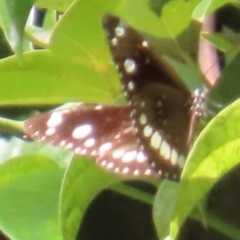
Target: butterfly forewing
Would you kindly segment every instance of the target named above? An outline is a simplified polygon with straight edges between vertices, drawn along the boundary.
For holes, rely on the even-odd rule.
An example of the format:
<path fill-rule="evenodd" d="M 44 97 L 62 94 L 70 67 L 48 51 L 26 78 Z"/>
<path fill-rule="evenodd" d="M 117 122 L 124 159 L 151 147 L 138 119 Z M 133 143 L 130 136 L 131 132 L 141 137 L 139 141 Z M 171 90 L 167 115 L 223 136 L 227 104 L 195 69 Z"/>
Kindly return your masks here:
<path fill-rule="evenodd" d="M 191 97 L 189 92 L 182 83 L 175 80 L 168 74 L 164 66 L 154 54 L 146 40 L 135 30 L 129 26 L 126 26 L 117 16 L 107 15 L 103 21 L 103 25 L 106 31 L 110 48 L 113 58 L 118 70 L 122 76 L 121 78 L 124 91 L 132 109 L 131 116 L 134 122 L 137 137 L 140 143 L 143 147 L 145 153 L 152 163 L 152 167 L 156 167 L 163 176 L 170 178 L 178 179 L 187 153 L 187 139 L 190 115 L 189 109 Z"/>
<path fill-rule="evenodd" d="M 26 133 L 30 138 L 38 140 L 44 143 L 49 143 L 55 146 L 59 146 L 74 152 L 75 154 L 89 156 L 95 156 L 97 162 L 102 167 L 110 171 L 121 174 L 137 176 L 147 176 L 156 177 L 158 175 L 149 164 L 147 158 L 140 149 L 133 131 L 130 118 L 130 108 L 126 106 L 87 105 L 80 104 L 77 107 L 69 109 L 59 109 L 40 114 L 25 121 L 24 125 Z"/>

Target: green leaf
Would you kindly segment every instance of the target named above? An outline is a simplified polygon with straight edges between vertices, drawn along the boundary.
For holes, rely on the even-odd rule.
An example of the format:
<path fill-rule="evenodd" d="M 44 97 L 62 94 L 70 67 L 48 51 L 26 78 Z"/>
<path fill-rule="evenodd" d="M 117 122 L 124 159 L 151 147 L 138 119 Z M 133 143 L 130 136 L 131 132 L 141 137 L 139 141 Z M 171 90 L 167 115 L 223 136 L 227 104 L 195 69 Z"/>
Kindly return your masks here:
<path fill-rule="evenodd" d="M 50 0 L 52 1 L 46 0 L 36 0 L 36 3 L 35 3 L 37 7 L 47 9 L 58 9 L 56 10 L 61 11 L 63 12 L 67 10 L 67 8 L 76 0 Z"/>
<path fill-rule="evenodd" d="M 230 51 L 234 48 L 233 44 L 231 44 L 228 40 L 223 38 L 222 34 L 203 33 L 202 35 L 201 33 L 201 36 L 209 41 L 214 46 L 218 49 L 225 52 Z"/>
<path fill-rule="evenodd" d="M 68 59 L 69 64 L 78 65 L 80 69 L 83 68 L 90 68 L 96 76 L 94 82 L 104 82 L 109 91 L 112 95 L 116 96 L 117 91 L 120 89 L 119 82 L 119 78 L 116 72 L 114 65 L 110 63 L 110 56 L 105 34 L 102 27 L 102 18 L 104 14 L 110 11 L 117 5 L 118 1 L 105 0 L 100 2 L 96 0 L 84 1 L 77 1 L 65 15 L 61 20 L 52 35 L 50 46 L 50 48 L 57 57 L 64 59 Z M 84 78 L 84 82 L 88 80 L 88 78 Z M 67 45 L 67 47 L 62 47 Z"/>
<path fill-rule="evenodd" d="M 171 232 L 173 237 L 175 237 L 184 221 L 198 203 L 220 178 L 230 170 L 237 164 L 239 163 L 240 154 L 239 150 L 240 144 L 239 131 L 240 133 L 240 126 L 239 122 L 240 114 L 239 109 L 240 105 L 240 101 L 238 100 L 218 114 L 207 126 L 202 132 L 193 147 L 188 158 L 182 177 L 178 199 L 174 213 L 173 221 L 171 225 Z"/>
<path fill-rule="evenodd" d="M 204 1 L 199 1 L 199 3 L 197 7 L 195 9 L 193 13 L 193 18 L 201 22 L 203 22 L 206 16 L 216 11 L 220 8 L 229 3 L 232 3 L 236 1 L 230 0 L 202 0 Z"/>
<path fill-rule="evenodd" d="M 72 159 L 73 154 L 70 152 L 66 150 L 46 144 L 44 144 L 37 142 L 26 142 L 18 138 L 14 137 L 9 140 L 0 139 L 1 154 L 0 155 L 0 163 L 2 163 L 6 161 L 11 160 L 11 158 L 18 156 L 24 156 L 30 154 L 34 154 L 43 156 L 51 158 L 56 164 L 60 167 L 66 168 L 69 164 L 69 163 Z"/>
<path fill-rule="evenodd" d="M 80 158 L 75 157 L 71 163 L 66 173 L 63 184 L 61 192 L 60 211 L 60 215 L 61 223 L 64 239 L 67 240 L 75 239 L 77 234 L 78 229 L 80 225 L 85 212 L 87 208 L 96 195 L 102 190 L 117 182 L 119 182 L 121 178 L 117 176 L 111 174 L 100 169 L 94 162 L 88 159 Z"/>
<path fill-rule="evenodd" d="M 106 42 L 106 38 L 101 25 L 102 18 L 103 14 L 113 7 L 117 3 L 107 0 L 104 5 L 103 2 L 93 0 L 91 1 L 81 1 L 74 4 L 60 21 L 52 36 L 50 47 L 52 51 L 35 51 L 23 55 L 23 66 L 19 66 L 16 58 L 10 58 L 0 61 L 1 76 L 0 85 L 5 87 L 0 88 L 1 103 L 5 105 L 18 103 L 19 104 L 41 104 L 58 103 L 70 101 L 77 101 L 106 103 L 113 102 L 118 95 L 120 87 L 119 78 L 113 65 L 109 62 L 110 56 Z"/>
<path fill-rule="evenodd" d="M 210 3 L 209 6 L 207 13 L 208 14 L 215 12 L 216 10 L 224 6 L 225 5 L 234 3 L 238 3 L 238 1 L 232 0 L 205 0 L 205 1 Z"/>
<path fill-rule="evenodd" d="M 232 102 L 240 97 L 240 87 L 238 77 L 239 79 L 240 70 L 239 66 L 240 62 L 240 54 L 238 54 L 232 61 L 224 70 L 221 75 L 221 76 L 216 84 L 211 90 L 209 96 L 210 101 L 215 105 L 226 106 Z"/>
<path fill-rule="evenodd" d="M 50 52 L 45 50 L 28 53 L 23 55 L 23 60 L 24 64 L 22 67 L 18 65 L 17 59 L 14 57 L 2 60 L 0 66 L 1 75 L 0 82 L 0 99 L 2 105 L 13 104 L 38 104 L 42 104 L 57 103 L 71 101 L 100 102 L 108 102 L 113 98 L 103 77 L 99 73 L 84 65 L 81 66 L 77 63 L 73 64 L 69 61 L 66 62 L 66 59 L 55 56 Z"/>
<path fill-rule="evenodd" d="M 162 10 L 161 16 L 159 17 L 151 10 L 147 1 L 131 0 L 125 0 L 115 9 L 114 13 L 118 15 L 127 21 L 131 25 L 139 30 L 146 32 L 152 35 L 157 37 L 172 38 L 174 39 L 188 27 L 191 17 L 192 12 L 195 7 L 199 2 L 199 0 L 181 1 L 167 1 Z M 138 11 L 131 11 L 137 7 Z"/>
<path fill-rule="evenodd" d="M 26 36 L 30 39 L 33 44 L 44 49 L 48 47 L 51 35 L 52 32 L 48 29 L 48 30 L 42 28 L 31 26 L 27 26 L 26 31 Z"/>
<path fill-rule="evenodd" d="M 0 13 L 1 26 L 2 26 L 7 37 L 8 41 L 10 44 L 16 55 L 17 54 L 19 58 L 20 57 L 22 52 L 22 42 L 24 34 L 24 30 L 27 19 L 31 8 L 34 3 L 34 0 L 20 0 L 22 1 L 14 0 L 4 0 L 0 1 L 0 9 L 1 15 Z"/>
<path fill-rule="evenodd" d="M 60 218 L 64 239 L 67 240 L 75 239 L 79 228 L 83 220 L 84 214 L 94 198 L 103 190 L 121 181 L 138 180 L 134 177 L 121 176 L 113 174 L 99 168 L 93 160 L 81 157 L 75 157 L 71 163 L 66 173 L 63 184 L 61 192 L 60 209 Z M 141 193 L 132 192 L 131 196 L 135 198 L 139 194 L 139 199 L 145 201 L 149 202 L 150 197 Z M 118 186 L 118 193 L 120 190 Z M 141 181 L 145 181 L 143 178 Z"/>
<path fill-rule="evenodd" d="M 48 158 L 33 154 L 35 155 L 26 155 L 22 157 L 17 157 L 0 165 L 0 227 L 3 232 L 12 239 L 20 239 L 18 240 L 33 239 L 37 240 L 44 239 L 62 240 L 58 218 L 58 200 L 61 181 L 63 174 L 63 170 L 58 167 L 55 163 Z M 29 226 L 31 226 L 31 231 L 29 230 Z"/>
<path fill-rule="evenodd" d="M 179 188 L 179 184 L 172 181 L 166 180 L 164 180 L 161 184 L 155 197 L 153 208 L 153 214 L 154 224 L 156 228 L 158 235 L 159 239 L 163 239 L 169 235 L 170 231 L 170 224 L 172 217 L 173 212 L 177 199 Z"/>

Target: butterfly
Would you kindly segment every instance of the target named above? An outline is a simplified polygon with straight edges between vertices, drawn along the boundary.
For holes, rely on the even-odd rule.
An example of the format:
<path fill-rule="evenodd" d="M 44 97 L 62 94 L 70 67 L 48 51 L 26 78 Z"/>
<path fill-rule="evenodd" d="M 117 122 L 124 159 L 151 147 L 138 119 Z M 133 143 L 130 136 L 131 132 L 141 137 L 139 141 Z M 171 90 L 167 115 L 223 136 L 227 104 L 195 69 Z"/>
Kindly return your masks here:
<path fill-rule="evenodd" d="M 192 95 L 182 82 L 171 75 L 165 70 L 164 65 L 155 55 L 149 44 L 139 32 L 124 23 L 121 19 L 116 16 L 108 14 L 103 18 L 103 27 L 106 33 L 108 43 L 114 62 L 121 77 L 121 83 L 129 105 L 96 105 L 79 104 L 76 108 L 54 110 L 26 120 L 24 124 L 26 133 L 33 139 L 56 146 L 61 146 L 79 155 L 94 156 L 98 165 L 115 173 L 140 177 L 144 176 L 169 178 L 178 181 L 189 149 L 189 128 L 194 114 L 199 104 L 198 98 L 193 99 Z"/>

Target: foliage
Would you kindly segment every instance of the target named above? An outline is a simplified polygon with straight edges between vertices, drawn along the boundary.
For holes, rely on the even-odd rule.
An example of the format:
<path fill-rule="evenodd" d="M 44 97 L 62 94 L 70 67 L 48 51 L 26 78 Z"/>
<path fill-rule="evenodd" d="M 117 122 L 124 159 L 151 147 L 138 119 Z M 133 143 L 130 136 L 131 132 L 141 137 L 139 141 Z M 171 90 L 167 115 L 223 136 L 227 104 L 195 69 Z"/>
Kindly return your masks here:
<path fill-rule="evenodd" d="M 165 54 L 167 60 L 191 90 L 204 83 L 197 67 L 197 47 L 200 36 L 200 27 L 205 15 L 227 3 L 227 1 L 166 1 L 163 6 L 156 1 L 151 1 L 150 7 L 145 1 L 121 0 L 113 1 L 109 0 L 99 1 L 95 0 L 67 1 L 51 1 L 51 5 L 43 1 L 36 2 L 50 11 L 42 28 L 30 27 L 26 20 L 33 1 L 29 0 L 21 1 L 23 10 L 19 11 L 18 0 L 7 0 L 0 3 L 1 25 L 15 55 L 0 60 L 0 106 L 60 104 L 73 101 L 80 101 L 88 103 L 105 103 L 112 104 L 118 101 L 121 96 L 119 78 L 113 65 L 101 24 L 104 13 L 112 13 L 118 15 L 147 36 L 156 46 L 158 55 Z M 129 196 L 133 197 L 133 191 L 120 182 L 133 179 L 115 176 L 98 169 L 92 161 L 78 157 L 60 149 L 38 143 L 30 143 L 12 137 L 9 141 L 1 140 L 0 169 L 0 228 L 10 239 L 64 239 L 68 240 L 75 239 L 87 209 L 95 197 L 106 188 L 114 188 Z M 184 221 L 196 211 L 196 206 L 204 206 L 203 200 L 207 193 L 219 179 L 238 163 L 239 134 L 238 130 L 239 108 L 238 100 L 214 118 L 202 132 L 193 147 L 184 170 L 181 183 L 152 182 L 159 187 L 153 202 L 153 215 L 158 237 L 162 239 L 169 235 L 176 237 Z M 210 99 L 225 106 L 238 98 L 240 85 L 233 80 L 238 73 L 239 56 L 237 51 L 236 56 L 226 68 L 217 86 L 210 94 Z M 205 35 L 208 39 L 212 39 L 216 47 L 223 49 L 224 36 Z M 143 191 L 138 191 L 133 198 L 150 203 L 153 197 Z M 54 8 L 66 11 L 58 22 L 53 22 Z M 1 126 L 16 128 L 16 123 L 2 121 Z M 30 41 L 46 49 L 38 50 L 31 50 Z M 236 45 L 229 42 L 226 49 L 232 52 Z M 231 85 L 225 81 L 226 77 L 231 79 Z M 18 127 L 21 132 L 22 123 L 18 123 Z M 140 179 L 149 183 L 148 179 Z M 222 229 L 215 225 L 220 232 Z M 35 229 L 41 228 L 40 232 Z"/>

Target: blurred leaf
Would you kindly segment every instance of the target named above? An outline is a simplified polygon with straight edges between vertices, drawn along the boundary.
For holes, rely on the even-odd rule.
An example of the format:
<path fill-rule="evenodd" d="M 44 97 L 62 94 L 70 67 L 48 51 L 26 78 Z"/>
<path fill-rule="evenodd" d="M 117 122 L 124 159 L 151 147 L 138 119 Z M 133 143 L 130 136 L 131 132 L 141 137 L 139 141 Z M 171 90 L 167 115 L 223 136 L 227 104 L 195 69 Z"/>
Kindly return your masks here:
<path fill-rule="evenodd" d="M 201 0 L 195 8 L 192 14 L 192 18 L 199 22 L 203 23 L 204 19 L 205 19 L 207 10 L 211 2 L 212 1 L 207 0 L 203 0 L 202 2 Z"/>
<path fill-rule="evenodd" d="M 153 13 L 149 6 L 147 2 L 142 0 L 125 0 L 112 12 L 118 15 L 125 20 L 131 25 L 135 28 L 159 38 L 167 38 L 174 39 L 184 31 L 187 29 L 191 20 L 191 15 L 193 10 L 199 2 L 199 0 L 181 1 L 168 1 L 164 6 L 160 17 Z M 137 7 L 138 5 L 138 11 L 131 11 Z"/>
<path fill-rule="evenodd" d="M 25 25 L 31 8 L 34 3 L 34 0 L 20 0 L 22 1 L 14 0 L 2 0 L 4 1 L 0 1 L 0 10 L 1 14 L 0 15 L 1 25 L 3 28 L 6 35 L 7 39 L 15 53 L 19 57 L 21 56 L 22 52 L 22 43 L 24 32 Z"/>
<path fill-rule="evenodd" d="M 138 179 L 135 177 L 121 176 L 110 173 L 100 168 L 90 159 L 85 158 L 81 157 L 75 157 L 71 163 L 65 175 L 63 184 L 61 192 L 60 211 L 60 215 L 61 223 L 64 239 L 67 240 L 75 239 L 79 228 L 83 220 L 84 215 L 87 209 L 90 205 L 93 199 L 103 190 L 121 181 L 134 180 Z M 140 192 L 140 200 L 142 196 Z M 141 181 L 145 181 L 142 178 Z"/>
<path fill-rule="evenodd" d="M 44 48 L 47 48 L 49 44 L 52 32 L 49 30 L 45 30 L 42 28 L 31 26 L 32 27 L 27 27 L 26 32 L 27 37 L 33 42 L 36 46 Z"/>
<path fill-rule="evenodd" d="M 49 239 L 60 240 L 62 239 L 58 219 L 58 199 L 63 171 L 53 162 L 49 159 L 45 157 L 37 155 L 26 155 L 22 157 L 17 157 L 0 165 L 0 227 L 3 232 L 12 239 L 36 239 Z M 29 231 L 29 226 L 31 226 L 31 231 Z"/>
<path fill-rule="evenodd" d="M 170 224 L 172 217 L 173 212 L 177 199 L 179 188 L 179 184 L 172 181 L 166 180 L 164 180 L 161 184 L 159 188 L 154 201 L 153 210 L 153 216 L 154 222 L 158 235 L 159 239 L 165 239 L 170 233 Z"/>
<path fill-rule="evenodd" d="M 72 153 L 63 149 L 50 145 L 44 144 L 37 142 L 27 142 L 15 137 L 14 137 L 9 140 L 0 139 L 0 147 L 2 151 L 1 150 L 0 159 L 0 163 L 2 163 L 11 159 L 18 156 L 23 156 L 31 154 L 35 154 L 51 158 L 56 164 L 60 167 L 66 168 L 69 164 L 72 159 L 73 155 Z"/>
<path fill-rule="evenodd" d="M 35 3 L 37 7 L 41 8 L 50 9 L 56 9 L 60 11 L 64 11 L 63 12 L 67 10 L 67 8 L 69 8 L 73 2 L 77 1 L 75 0 L 50 0 L 52 1 L 46 0 L 36 0 L 36 3 Z"/>
<path fill-rule="evenodd" d="M 110 102 L 113 98 L 103 77 L 97 72 L 92 70 L 89 66 L 83 65 L 80 67 L 78 61 L 74 64 L 69 61 L 66 62 L 65 58 L 58 58 L 48 51 L 35 51 L 23 55 L 24 66 L 20 67 L 15 57 L 9 58 L 1 61 L 0 68 L 1 73 L 0 84 L 0 100 L 2 105 L 12 104 L 13 105 L 17 103 L 19 104 L 50 104 L 71 101 L 100 102 Z"/>
<path fill-rule="evenodd" d="M 223 31 L 220 33 L 205 33 L 201 34 L 201 36 L 208 40 L 218 49 L 226 53 L 229 52 L 234 52 L 236 56 L 237 55 L 239 51 L 240 47 L 240 42 L 239 44 L 240 38 L 240 34 L 237 33 L 230 29 L 226 27 L 223 27 Z"/>
<path fill-rule="evenodd" d="M 218 105 L 222 107 L 226 106 L 232 102 L 240 97 L 240 87 L 239 80 L 240 70 L 239 66 L 240 62 L 240 54 L 238 54 L 233 60 L 223 71 L 220 78 L 217 83 L 211 90 L 208 97 L 209 99 L 209 104 Z"/>
<path fill-rule="evenodd" d="M 115 95 L 117 90 L 120 89 L 119 79 L 114 66 L 108 59 L 111 59 L 108 46 L 107 47 L 106 36 L 102 27 L 102 18 L 105 13 L 110 11 L 119 2 L 117 1 L 105 0 L 100 2 L 95 0 L 88 1 L 77 1 L 72 7 L 64 16 L 59 23 L 52 35 L 50 46 L 50 48 L 57 57 L 64 59 L 68 59 L 69 64 L 78 64 L 79 67 L 86 67 L 92 70 L 92 72 L 98 75 L 98 79 L 94 81 L 104 81 L 104 83 L 108 89 L 108 91 Z M 88 77 L 83 80 L 87 81 Z"/>
<path fill-rule="evenodd" d="M 66 173 L 63 184 L 61 192 L 60 213 L 61 219 L 61 223 L 63 234 L 65 240 L 75 239 L 77 234 L 78 229 L 80 225 L 86 210 L 92 201 L 100 191 L 121 180 L 121 178 L 111 174 L 99 169 L 94 162 L 87 159 L 81 158 L 74 158 Z"/>
<path fill-rule="evenodd" d="M 216 10 L 224 6 L 225 5 L 230 3 L 231 4 L 236 4 L 239 2 L 235 0 L 205 0 L 205 1 L 210 3 L 209 6 L 207 13 L 208 14 L 215 12 Z"/>
<path fill-rule="evenodd" d="M 163 9 L 164 5 L 170 0 L 163 0 L 165 1 L 161 0 L 149 0 L 148 3 L 149 1 L 149 5 L 152 10 L 158 15 L 161 15 L 162 7 Z"/>
<path fill-rule="evenodd" d="M 120 85 L 116 71 L 113 65 L 109 63 L 110 56 L 103 31 L 101 25 L 101 19 L 104 12 L 115 4 L 106 2 L 105 6 L 102 1 L 99 7 L 99 1 L 92 0 L 92 2 L 86 1 L 77 2 L 61 20 L 52 36 L 51 45 L 51 52 L 43 51 L 35 51 L 23 55 L 23 67 L 18 66 L 16 58 L 11 58 L 4 60 L 0 63 L 1 76 L 0 85 L 5 87 L 0 88 L 1 104 L 15 104 L 16 100 L 20 104 L 40 104 L 57 103 L 69 101 L 102 102 L 112 102 L 119 94 Z M 92 9 L 92 16 L 88 9 Z M 86 24 L 87 18 L 90 20 Z M 81 22 L 82 27 L 78 26 Z"/>
<path fill-rule="evenodd" d="M 232 48 L 233 50 L 233 45 L 228 41 L 221 36 L 223 34 L 217 34 L 213 33 L 215 34 L 209 33 L 202 33 L 201 36 L 211 42 L 213 46 L 214 46 L 221 51 L 222 51 L 226 52 L 231 50 Z"/>
<path fill-rule="evenodd" d="M 240 108 L 240 101 L 236 101 L 217 115 L 207 126 L 202 132 L 195 143 L 188 157 L 187 162 L 182 175 L 182 179 L 180 186 L 179 194 L 174 214 L 173 221 L 171 225 L 171 233 L 173 237 L 176 237 L 178 231 L 183 222 L 193 209 L 219 179 L 236 165 L 239 161 L 240 157 L 239 153 L 240 141 L 239 135 L 240 129 L 240 125 L 238 120 L 240 117 L 239 106 Z"/>

